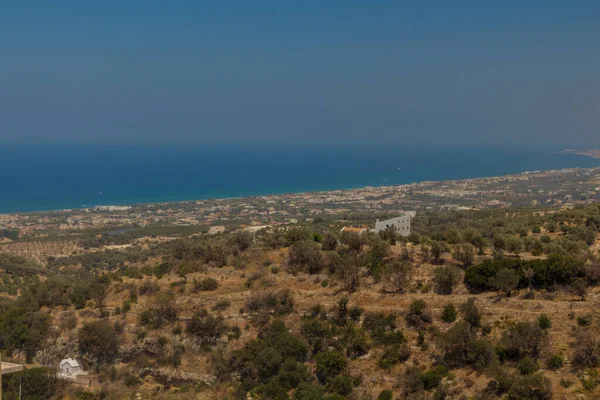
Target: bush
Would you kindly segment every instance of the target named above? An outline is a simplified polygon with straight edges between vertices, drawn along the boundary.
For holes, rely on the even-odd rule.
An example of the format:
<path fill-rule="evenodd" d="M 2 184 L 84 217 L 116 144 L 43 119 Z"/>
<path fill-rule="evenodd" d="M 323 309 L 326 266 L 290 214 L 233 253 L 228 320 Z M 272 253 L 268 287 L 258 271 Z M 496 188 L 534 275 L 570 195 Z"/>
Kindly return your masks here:
<path fill-rule="evenodd" d="M 401 362 L 404 362 L 408 360 L 410 356 L 410 348 L 406 345 L 394 345 L 386 348 L 382 356 L 378 362 L 378 366 L 383 369 L 388 369 Z"/>
<path fill-rule="evenodd" d="M 432 319 L 424 301 L 419 299 L 412 302 L 410 306 L 407 314 L 405 318 L 407 323 L 411 326 L 419 329 L 426 324 L 431 323 Z"/>
<path fill-rule="evenodd" d="M 585 327 L 591 325 L 592 319 L 591 315 L 584 315 L 586 316 L 577 317 L 577 325 L 581 327 Z"/>
<path fill-rule="evenodd" d="M 308 378 L 306 367 L 300 363 L 306 361 L 308 351 L 305 342 L 290 334 L 282 321 L 275 320 L 270 326 L 260 332 L 258 338 L 249 342 L 241 349 L 232 351 L 231 361 L 226 365 L 225 372 L 229 373 L 234 372 L 239 374 L 243 388 L 247 391 L 258 385 L 267 383 L 277 376 L 277 380 L 289 389 L 297 386 Z M 311 397 L 298 397 L 309 399 Z"/>
<path fill-rule="evenodd" d="M 450 303 L 445 306 L 441 315 L 441 318 L 443 322 L 447 323 L 451 323 L 455 321 L 457 316 L 457 311 L 455 307 L 452 303 Z"/>
<path fill-rule="evenodd" d="M 292 312 L 294 307 L 294 301 L 291 292 L 287 289 L 283 289 L 279 291 L 261 294 L 256 294 L 250 297 L 246 304 L 247 311 L 252 312 L 270 312 L 278 316 L 288 314 Z"/>
<path fill-rule="evenodd" d="M 573 355 L 573 363 L 578 366 L 593 368 L 596 368 L 600 366 L 600 337 L 594 332 L 581 328 L 577 328 L 575 335 L 576 340 L 575 341 Z"/>
<path fill-rule="evenodd" d="M 338 394 L 344 396 L 348 396 L 353 390 L 353 380 L 350 376 L 346 375 L 339 375 L 330 379 L 328 387 L 329 387 L 330 391 Z"/>
<path fill-rule="evenodd" d="M 452 366 L 459 366 L 470 365 L 478 370 L 482 370 L 491 364 L 496 358 L 495 350 L 491 344 L 484 339 L 478 339 L 470 324 L 465 321 L 460 321 L 438 338 L 438 345 L 441 351 L 444 355 L 443 361 L 445 365 Z"/>
<path fill-rule="evenodd" d="M 393 400 L 393 394 L 391 390 L 384 390 L 378 395 L 377 400 Z"/>
<path fill-rule="evenodd" d="M 548 359 L 547 364 L 547 368 L 552 370 L 556 370 L 562 368 L 564 361 L 564 359 L 562 355 L 553 355 Z"/>
<path fill-rule="evenodd" d="M 438 366 L 433 369 L 428 371 L 421 375 L 421 379 L 423 383 L 424 390 L 431 390 L 439 386 L 443 377 L 445 377 L 448 373 L 448 369 L 443 366 Z"/>
<path fill-rule="evenodd" d="M 510 327 L 503 333 L 501 341 L 502 346 L 510 357 L 520 357 L 529 356 L 534 358 L 539 356 L 547 341 L 547 337 L 546 332 L 542 330 L 537 322 L 520 322 Z"/>
<path fill-rule="evenodd" d="M 292 271 L 293 272 L 301 271 L 313 274 L 319 273 L 323 269 L 324 265 L 323 258 L 317 244 L 315 242 L 307 240 L 295 241 L 289 248 L 288 261 Z"/>
<path fill-rule="evenodd" d="M 320 353 L 316 356 L 316 371 L 317 379 L 323 384 L 327 383 L 331 379 L 343 373 L 347 369 L 348 363 L 346 357 L 338 351 L 334 350 L 330 351 L 327 351 Z"/>
<path fill-rule="evenodd" d="M 508 399 L 513 400 L 548 400 L 552 399 L 552 386 L 550 380 L 541 374 L 536 374 L 532 375 L 524 375 L 517 378 L 511 387 L 508 394 Z"/>
<path fill-rule="evenodd" d="M 194 284 L 192 291 L 194 292 L 207 291 L 212 291 L 216 290 L 219 286 L 219 284 L 217 280 L 213 278 L 207 277 L 209 278 L 205 278 L 201 281 L 195 281 Z"/>
<path fill-rule="evenodd" d="M 201 344 L 215 345 L 225 332 L 226 332 L 227 328 L 222 317 L 214 317 L 205 310 L 199 310 L 191 319 L 187 321 L 186 328 L 187 333 L 194 337 L 195 340 Z"/>
<path fill-rule="evenodd" d="M 547 330 L 547 329 L 551 328 L 552 324 L 550 319 L 548 315 L 546 314 L 541 314 L 538 318 L 538 323 L 539 327 L 543 330 Z"/>
<path fill-rule="evenodd" d="M 323 392 L 321 387 L 317 385 L 308 383 L 301 383 L 298 387 L 294 393 L 293 398 L 295 400 L 319 400 L 323 399 L 322 391 Z"/>
<path fill-rule="evenodd" d="M 529 375 L 535 372 L 539 369 L 539 366 L 536 360 L 528 356 L 524 356 L 519 362 L 518 361 L 517 368 L 522 375 Z"/>

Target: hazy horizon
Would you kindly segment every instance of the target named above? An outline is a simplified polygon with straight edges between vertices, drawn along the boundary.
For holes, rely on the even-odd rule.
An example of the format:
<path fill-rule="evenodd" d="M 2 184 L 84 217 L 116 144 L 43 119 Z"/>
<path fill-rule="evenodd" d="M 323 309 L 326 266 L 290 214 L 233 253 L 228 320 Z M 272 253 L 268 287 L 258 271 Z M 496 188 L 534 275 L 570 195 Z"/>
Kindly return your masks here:
<path fill-rule="evenodd" d="M 0 123 L 0 143 L 18 144 L 205 145 L 311 145 L 344 143 L 358 145 L 493 145 L 577 147 L 600 147 L 600 12 L 600 3 L 592 1 L 568 2 L 548 1 L 454 4 L 438 1 L 425 4 L 409 4 L 391 1 L 370 3 L 356 1 L 284 3 L 272 1 L 242 2 L 139 1 L 90 3 L 70 0 L 59 3 L 5 1 L 0 14 Z"/>

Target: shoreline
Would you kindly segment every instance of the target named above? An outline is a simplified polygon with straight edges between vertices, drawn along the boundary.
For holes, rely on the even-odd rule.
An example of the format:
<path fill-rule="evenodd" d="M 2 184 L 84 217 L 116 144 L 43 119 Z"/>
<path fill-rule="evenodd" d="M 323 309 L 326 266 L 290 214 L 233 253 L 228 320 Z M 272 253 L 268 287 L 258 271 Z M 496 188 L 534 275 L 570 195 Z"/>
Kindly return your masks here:
<path fill-rule="evenodd" d="M 600 149 L 576 150 L 578 149 L 565 149 L 562 153 L 569 154 L 579 155 L 581 156 L 590 157 L 594 159 L 600 159 Z"/>
<path fill-rule="evenodd" d="M 494 179 L 506 179 L 520 177 L 524 175 L 530 175 L 533 177 L 542 174 L 554 174 L 563 172 L 584 171 L 591 171 L 600 169 L 600 166 L 596 167 L 579 167 L 541 170 L 530 170 L 512 174 L 440 180 L 426 180 L 394 185 L 365 185 L 356 187 L 344 188 L 338 188 L 318 190 L 292 191 L 272 192 L 264 194 L 257 194 L 241 196 L 234 196 L 212 197 L 174 200 L 156 201 L 142 201 L 129 203 L 125 202 L 114 204 L 101 204 L 77 207 L 27 211 L 4 212 L 0 212 L 0 216 L 9 216 L 38 214 L 58 212 L 91 211 L 128 211 L 137 206 L 141 206 L 172 205 L 184 203 L 193 203 L 264 198 L 287 196 L 306 196 L 318 194 L 322 194 L 342 192 L 358 192 L 372 188 L 385 189 L 405 189 L 410 187 L 417 188 L 421 186 L 440 184 L 477 183 L 477 181 L 482 181 Z M 564 150 L 565 153 L 570 150 Z"/>

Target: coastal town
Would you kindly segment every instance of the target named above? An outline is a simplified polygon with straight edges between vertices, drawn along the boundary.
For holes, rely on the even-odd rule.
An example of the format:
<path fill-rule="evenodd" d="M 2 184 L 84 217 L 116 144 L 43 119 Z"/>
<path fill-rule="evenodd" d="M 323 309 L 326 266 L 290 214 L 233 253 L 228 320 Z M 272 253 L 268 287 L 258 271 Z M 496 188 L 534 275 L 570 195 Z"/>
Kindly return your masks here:
<path fill-rule="evenodd" d="M 366 187 L 357 189 L 325 191 L 306 193 L 288 193 L 265 196 L 164 203 L 100 206 L 90 208 L 0 215 L 0 240 L 8 244 L 15 238 L 40 238 L 52 233 L 61 232 L 66 235 L 86 231 L 107 231 L 119 234 L 124 229 L 135 229 L 170 226 L 187 227 L 197 233 L 216 233 L 239 228 L 258 229 L 262 227 L 311 222 L 317 219 L 342 219 L 346 216 L 365 214 L 392 217 L 401 210 L 415 211 L 432 209 L 463 210 L 533 206 L 557 208 L 567 208 L 600 200 L 600 168 L 578 169 L 534 171 L 504 176 L 435 182 L 429 181 L 396 186 Z"/>

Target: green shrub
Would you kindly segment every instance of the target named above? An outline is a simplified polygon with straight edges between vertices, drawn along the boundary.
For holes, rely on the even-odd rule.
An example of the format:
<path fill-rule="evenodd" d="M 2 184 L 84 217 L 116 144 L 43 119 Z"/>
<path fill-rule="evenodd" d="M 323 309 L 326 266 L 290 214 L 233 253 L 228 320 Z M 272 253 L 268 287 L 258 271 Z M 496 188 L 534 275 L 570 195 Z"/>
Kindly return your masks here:
<path fill-rule="evenodd" d="M 209 278 L 205 278 L 201 281 L 195 281 L 194 284 L 192 291 L 194 292 L 207 291 L 212 291 L 216 290 L 219 286 L 219 284 L 217 280 L 213 278 L 207 277 Z"/>
<path fill-rule="evenodd" d="M 426 324 L 431 323 L 432 319 L 427 308 L 426 304 L 423 300 L 419 299 L 412 302 L 405 318 L 407 323 L 412 327 L 419 328 Z"/>
<path fill-rule="evenodd" d="M 339 375 L 330 379 L 328 387 L 330 391 L 338 394 L 344 396 L 348 396 L 353 390 L 353 380 L 350 376 L 346 375 Z"/>
<path fill-rule="evenodd" d="M 444 378 L 448 373 L 448 369 L 443 366 L 438 366 L 428 371 L 421 375 L 421 379 L 423 383 L 424 390 L 431 390 L 439 386 L 441 382 L 442 378 Z"/>
<path fill-rule="evenodd" d="M 518 361 L 517 368 L 522 375 L 529 375 L 535 372 L 539 369 L 539 366 L 536 360 L 528 356 L 524 356 L 519 362 Z"/>
<path fill-rule="evenodd" d="M 455 304 L 450 303 L 445 306 L 441 315 L 441 318 L 443 322 L 447 323 L 451 323 L 455 321 L 457 316 L 457 311 L 454 305 Z"/>
<path fill-rule="evenodd" d="M 378 362 L 378 366 L 383 369 L 388 369 L 401 362 L 404 362 L 409 359 L 410 355 L 410 350 L 408 346 L 404 345 L 394 345 L 386 348 L 382 356 Z"/>
<path fill-rule="evenodd" d="M 552 370 L 556 370 L 562 368 L 564 361 L 563 356 L 561 355 L 555 354 L 550 357 L 547 362 L 547 368 Z"/>
<path fill-rule="evenodd" d="M 593 318 L 589 315 L 585 315 L 587 316 L 577 317 L 577 325 L 583 327 L 591 325 L 592 319 Z"/>
<path fill-rule="evenodd" d="M 547 330 L 547 329 L 551 328 L 552 324 L 550 319 L 548 315 L 546 314 L 541 314 L 538 318 L 538 323 L 539 327 L 543 330 Z"/>
<path fill-rule="evenodd" d="M 393 398 L 393 394 L 391 390 L 384 390 L 378 395 L 377 400 L 392 400 Z"/>
<path fill-rule="evenodd" d="M 561 386 L 565 388 L 567 388 L 571 387 L 574 383 L 573 381 L 568 379 L 562 378 L 561 377 L 560 384 Z"/>
<path fill-rule="evenodd" d="M 323 384 L 327 383 L 331 379 L 339 375 L 345 371 L 348 365 L 346 357 L 338 351 L 333 350 L 331 351 L 327 351 L 320 353 L 316 356 L 316 371 L 317 379 Z"/>
<path fill-rule="evenodd" d="M 510 400 L 548 400 L 552 399 L 552 386 L 550 380 L 546 377 L 540 374 L 535 374 L 531 375 L 522 375 L 517 378 L 509 389 L 508 398 Z"/>

